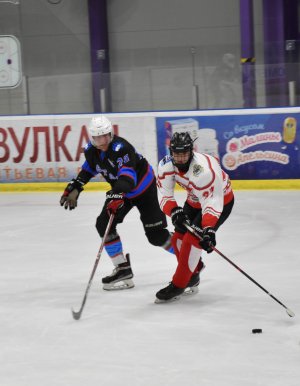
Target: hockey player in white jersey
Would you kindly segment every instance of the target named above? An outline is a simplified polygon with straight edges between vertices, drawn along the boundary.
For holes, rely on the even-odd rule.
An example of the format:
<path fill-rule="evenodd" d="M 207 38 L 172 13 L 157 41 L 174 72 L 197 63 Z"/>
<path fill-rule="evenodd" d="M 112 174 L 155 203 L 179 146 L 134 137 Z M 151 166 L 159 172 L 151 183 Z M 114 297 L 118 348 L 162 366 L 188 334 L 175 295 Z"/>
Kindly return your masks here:
<path fill-rule="evenodd" d="M 171 241 L 178 260 L 178 266 L 169 285 L 156 293 L 156 302 L 162 302 L 174 300 L 184 293 L 186 288 L 196 289 L 200 281 L 200 272 L 204 266 L 201 257 L 202 249 L 209 253 L 213 250 L 211 246 L 216 246 L 216 231 L 230 215 L 234 202 L 234 197 L 229 177 L 221 168 L 218 160 L 214 157 L 207 154 L 198 153 L 193 151 L 193 142 L 188 132 L 174 134 L 171 139 L 170 146 L 170 155 L 165 156 L 160 162 L 158 168 L 158 187 L 162 197 L 160 203 L 162 211 L 171 218 L 175 231 Z M 187 197 L 183 207 L 179 206 L 174 195 L 174 190 L 176 183 L 187 191 Z M 185 223 L 189 224 L 202 238 L 201 244 L 197 237 L 186 229 Z"/>

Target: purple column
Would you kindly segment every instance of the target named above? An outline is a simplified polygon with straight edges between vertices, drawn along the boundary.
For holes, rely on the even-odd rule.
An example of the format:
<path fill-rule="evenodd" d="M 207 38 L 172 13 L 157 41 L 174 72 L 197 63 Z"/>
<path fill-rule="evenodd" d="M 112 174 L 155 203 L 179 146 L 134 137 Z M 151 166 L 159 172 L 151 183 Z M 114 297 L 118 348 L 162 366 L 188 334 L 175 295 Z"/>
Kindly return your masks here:
<path fill-rule="evenodd" d="M 298 8 L 298 0 L 289 0 L 284 2 L 284 19 L 285 41 L 285 53 L 286 69 L 287 79 L 289 87 L 289 105 L 299 105 L 299 44 L 298 27 L 299 23 Z"/>
<path fill-rule="evenodd" d="M 255 70 L 254 36 L 253 23 L 253 7 L 252 0 L 240 0 L 240 23 L 241 45 L 241 54 L 242 76 L 244 107 L 247 108 L 256 107 L 256 93 Z"/>
<path fill-rule="evenodd" d="M 109 56 L 108 33 L 106 0 L 88 0 L 89 21 L 90 31 L 91 66 L 92 76 L 93 100 L 94 112 L 107 112 L 111 111 L 110 90 Z"/>
<path fill-rule="evenodd" d="M 284 13 L 284 0 L 263 0 L 263 13 L 264 35 L 264 49 L 265 71 L 266 104 L 267 107 L 271 107 L 288 106 L 288 90 L 286 78 L 285 53 Z"/>

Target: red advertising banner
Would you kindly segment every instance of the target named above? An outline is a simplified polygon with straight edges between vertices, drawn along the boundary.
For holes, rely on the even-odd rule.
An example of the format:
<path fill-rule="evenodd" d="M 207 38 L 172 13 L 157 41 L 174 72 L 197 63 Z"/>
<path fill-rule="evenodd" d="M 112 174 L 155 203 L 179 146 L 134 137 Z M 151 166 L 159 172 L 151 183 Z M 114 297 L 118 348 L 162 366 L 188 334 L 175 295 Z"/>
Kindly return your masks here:
<path fill-rule="evenodd" d="M 0 182 L 56 182 L 67 181 L 76 176 L 84 161 L 83 149 L 89 140 L 88 129 L 89 122 L 93 115 L 67 115 L 63 116 L 44 116 L 2 117 L 0 121 Z M 154 124 L 154 118 L 137 116 L 107 115 L 112 122 L 115 134 L 123 136 L 131 142 L 136 148 L 141 153 L 151 162 L 156 164 L 157 160 L 156 134 Z"/>

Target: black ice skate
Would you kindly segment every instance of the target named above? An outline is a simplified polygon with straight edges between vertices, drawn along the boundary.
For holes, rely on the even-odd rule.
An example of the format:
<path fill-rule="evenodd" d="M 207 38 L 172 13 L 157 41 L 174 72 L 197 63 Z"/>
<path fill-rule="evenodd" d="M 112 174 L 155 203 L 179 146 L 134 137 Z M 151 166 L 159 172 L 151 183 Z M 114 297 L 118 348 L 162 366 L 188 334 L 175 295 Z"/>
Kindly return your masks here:
<path fill-rule="evenodd" d="M 134 276 L 131 268 L 129 254 L 126 254 L 126 259 L 127 261 L 123 263 L 118 265 L 113 271 L 111 275 L 102 278 L 103 288 L 105 290 L 116 290 L 129 289 L 134 287 L 134 284 L 132 280 L 133 276 Z"/>
<path fill-rule="evenodd" d="M 194 294 L 198 293 L 199 290 L 198 287 L 200 283 L 200 272 L 193 274 L 189 282 L 186 287 L 184 292 L 183 295 L 187 295 Z"/>
<path fill-rule="evenodd" d="M 198 266 L 199 271 L 198 272 L 193 274 L 190 279 L 187 285 L 183 294 L 184 295 L 196 294 L 199 290 L 198 287 L 200 283 L 200 272 L 206 267 L 201 259 Z"/>
<path fill-rule="evenodd" d="M 156 293 L 156 298 L 155 303 L 171 302 L 180 298 L 181 294 L 183 294 L 185 289 L 183 288 L 176 287 L 171 281 L 168 286 L 162 289 Z"/>

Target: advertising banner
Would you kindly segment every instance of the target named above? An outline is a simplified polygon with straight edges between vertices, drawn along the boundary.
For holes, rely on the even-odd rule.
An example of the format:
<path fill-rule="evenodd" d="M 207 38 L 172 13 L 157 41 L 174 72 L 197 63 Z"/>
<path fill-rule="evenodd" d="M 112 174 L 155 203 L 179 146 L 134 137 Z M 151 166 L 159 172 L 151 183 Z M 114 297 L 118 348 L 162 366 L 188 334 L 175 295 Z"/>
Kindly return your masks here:
<path fill-rule="evenodd" d="M 87 127 L 93 115 L 62 115 L 60 116 L 35 116 L 1 117 L 0 122 L 0 182 L 4 183 L 27 182 L 59 182 L 68 181 L 77 175 L 84 160 L 83 150 L 89 139 Z M 111 120 L 115 134 L 122 136 L 134 145 L 137 151 L 142 154 L 153 164 L 157 164 L 157 155 L 156 132 L 154 118 L 149 116 L 123 115 L 111 115 L 106 116 Z M 93 179 L 100 181 L 100 176 Z"/>
<path fill-rule="evenodd" d="M 115 133 L 125 138 L 135 146 L 136 150 L 144 156 L 156 170 L 158 161 L 167 154 L 171 136 L 176 131 L 188 131 L 194 140 L 196 151 L 207 153 L 217 157 L 225 171 L 235 180 L 269 180 L 300 179 L 300 138 L 298 126 L 300 117 L 299 109 L 293 108 L 284 109 L 240 110 L 141 113 L 107 114 L 113 125 Z M 83 149 L 89 139 L 87 130 L 92 114 L 60 115 L 0 117 L 0 183 L 33 182 L 65 182 L 75 177 L 84 161 Z M 101 176 L 97 177 L 91 181 L 99 181 Z"/>
<path fill-rule="evenodd" d="M 287 113 L 239 115 L 206 115 L 176 116 L 161 116 L 156 118 L 158 155 L 159 160 L 167 154 L 171 136 L 175 132 L 188 131 L 194 141 L 196 151 L 210 154 L 217 157 L 220 161 L 222 168 L 230 175 L 231 179 L 242 180 L 277 179 L 300 179 L 300 137 L 298 125 L 300 113 Z"/>

